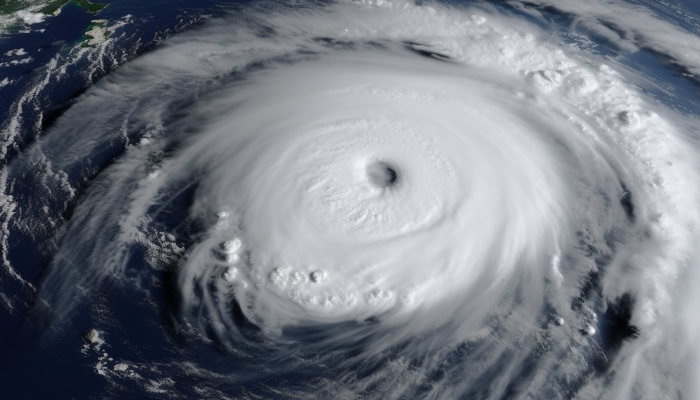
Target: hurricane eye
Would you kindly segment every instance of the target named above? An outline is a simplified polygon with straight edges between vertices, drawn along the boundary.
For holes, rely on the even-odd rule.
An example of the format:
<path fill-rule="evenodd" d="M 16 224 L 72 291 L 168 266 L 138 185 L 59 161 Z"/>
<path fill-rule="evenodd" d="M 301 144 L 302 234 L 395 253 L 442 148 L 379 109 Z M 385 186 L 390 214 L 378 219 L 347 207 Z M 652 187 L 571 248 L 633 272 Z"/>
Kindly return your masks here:
<path fill-rule="evenodd" d="M 382 189 L 389 188 L 397 184 L 399 178 L 395 167 L 385 162 L 378 161 L 370 164 L 366 167 L 367 178 L 370 183 L 375 186 Z"/>

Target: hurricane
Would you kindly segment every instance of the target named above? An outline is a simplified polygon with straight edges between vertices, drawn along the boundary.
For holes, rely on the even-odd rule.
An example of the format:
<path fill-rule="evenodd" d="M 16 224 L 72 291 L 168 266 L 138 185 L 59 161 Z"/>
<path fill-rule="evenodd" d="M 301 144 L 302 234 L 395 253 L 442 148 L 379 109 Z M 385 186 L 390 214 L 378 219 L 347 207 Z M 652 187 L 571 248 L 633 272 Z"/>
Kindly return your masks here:
<path fill-rule="evenodd" d="M 30 73 L 0 81 L 0 92 L 11 89 L 1 124 L 0 217 L 2 260 L 0 294 L 7 323 L 0 352 L 11 398 L 41 398 L 52 392 L 86 398 L 553 399 L 691 399 L 700 396 L 700 326 L 696 317 L 700 299 L 700 142 L 697 74 L 700 70 L 700 39 L 696 15 L 684 4 L 664 9 L 648 2 L 596 1 L 417 2 L 402 0 L 218 2 L 196 12 L 179 10 L 154 36 L 140 31 L 154 17 L 134 14 L 129 4 L 109 3 L 88 42 L 58 51 Z M 20 377 L 40 362 L 47 388 L 28 388 Z M 51 20 L 30 9 L 16 17 L 27 26 Z M 22 48 L 5 54 L 15 59 L 26 54 Z"/>

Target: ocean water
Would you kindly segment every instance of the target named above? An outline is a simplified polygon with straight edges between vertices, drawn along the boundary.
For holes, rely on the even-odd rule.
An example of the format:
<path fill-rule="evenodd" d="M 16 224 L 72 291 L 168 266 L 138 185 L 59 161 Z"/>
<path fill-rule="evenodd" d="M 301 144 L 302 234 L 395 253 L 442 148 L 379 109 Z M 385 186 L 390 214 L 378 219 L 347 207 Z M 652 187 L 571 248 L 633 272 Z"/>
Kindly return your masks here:
<path fill-rule="evenodd" d="M 693 399 L 700 396 L 700 325 L 696 320 L 700 297 L 700 132 L 700 5 L 690 1 L 478 1 L 420 2 L 379 0 L 326 2 L 113 1 L 96 14 L 68 2 L 57 15 L 24 14 L 0 33 L 0 398 L 208 398 Z"/>

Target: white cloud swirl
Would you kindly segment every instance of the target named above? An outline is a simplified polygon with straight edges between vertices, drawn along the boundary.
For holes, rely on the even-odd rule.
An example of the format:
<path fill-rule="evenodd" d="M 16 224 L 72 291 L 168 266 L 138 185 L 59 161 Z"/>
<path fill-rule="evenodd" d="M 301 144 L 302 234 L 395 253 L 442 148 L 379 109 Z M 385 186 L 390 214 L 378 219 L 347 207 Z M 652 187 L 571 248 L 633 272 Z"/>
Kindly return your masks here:
<path fill-rule="evenodd" d="M 325 337 L 308 346 L 333 358 L 340 343 L 367 341 L 361 356 L 367 358 L 409 342 L 392 362 L 363 379 L 339 381 L 352 393 L 410 393 L 457 347 L 466 343 L 480 349 L 445 368 L 448 378 L 431 384 L 428 396 L 462 397 L 493 367 L 501 370 L 490 386 L 492 398 L 507 395 L 510 381 L 539 399 L 554 393 L 589 396 L 660 398 L 671 390 L 691 390 L 683 374 L 695 360 L 697 327 L 681 314 L 698 303 L 687 292 L 696 287 L 697 156 L 687 137 L 689 120 L 641 95 L 630 70 L 565 45 L 529 23 L 480 9 L 381 1 L 332 4 L 317 8 L 242 11 L 170 40 L 161 48 L 125 66 L 92 88 L 29 153 L 60 173 L 52 178 L 64 182 L 108 143 L 121 140 L 135 143 L 91 185 L 69 222 L 39 297 L 60 317 L 77 302 L 75 286 L 100 285 L 106 278 L 128 283 L 127 260 L 135 243 L 146 247 L 147 259 L 158 268 L 164 260 L 177 265 L 182 315 L 209 338 L 233 347 L 248 340 L 232 303 L 275 344 L 283 347 L 286 330 L 351 323 L 345 334 Z M 622 299 L 632 299 L 630 320 L 640 337 L 616 341 L 610 336 L 610 310 Z M 188 228 L 171 233 L 157 221 L 178 209 Z M 336 360 L 341 376 L 357 366 Z M 525 382 L 523 371 L 533 357 L 538 361 Z M 404 360 L 424 360 L 406 367 Z"/>

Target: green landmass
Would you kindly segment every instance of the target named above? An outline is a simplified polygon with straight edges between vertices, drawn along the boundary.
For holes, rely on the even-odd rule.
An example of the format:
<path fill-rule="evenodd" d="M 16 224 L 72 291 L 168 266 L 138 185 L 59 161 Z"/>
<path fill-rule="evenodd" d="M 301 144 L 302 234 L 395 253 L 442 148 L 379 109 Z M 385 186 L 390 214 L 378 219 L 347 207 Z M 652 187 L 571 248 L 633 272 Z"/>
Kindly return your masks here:
<path fill-rule="evenodd" d="M 53 14 L 66 4 L 72 1 L 78 6 L 92 13 L 97 13 L 103 9 L 108 5 L 97 3 L 93 3 L 87 0 L 54 0 L 49 2 L 46 6 L 39 10 L 42 13 L 49 15 Z"/>
<path fill-rule="evenodd" d="M 0 0 L 0 34 L 14 26 L 23 19 L 13 14 L 21 11 L 25 11 L 34 14 L 40 13 L 49 16 L 57 15 L 66 4 L 71 3 L 79 7 L 92 14 L 97 14 L 108 5 L 107 4 L 95 3 L 88 0 Z M 103 29 L 98 31 L 94 31 L 96 37 L 92 37 L 89 41 L 90 44 L 94 44 L 105 38 L 108 34 L 107 29 L 100 25 Z M 87 27 L 89 31 L 93 27 Z"/>
<path fill-rule="evenodd" d="M 107 4 L 93 3 L 88 0 L 51 0 L 46 2 L 45 6 L 39 9 L 38 12 L 48 15 L 53 15 L 65 5 L 71 1 L 72 1 L 78 6 L 93 14 L 97 13 L 106 7 Z M 9 15 L 14 13 L 31 7 L 40 5 L 42 2 L 27 0 L 0 0 L 0 15 Z"/>
<path fill-rule="evenodd" d="M 40 12 L 47 15 L 52 15 L 62 7 L 70 1 L 71 0 L 53 0 L 55 1 L 50 1 L 46 6 L 39 10 L 39 12 Z"/>
<path fill-rule="evenodd" d="M 29 1 L 23 0 L 0 0 L 0 15 L 11 14 L 15 12 L 23 9 L 30 5 Z"/>
<path fill-rule="evenodd" d="M 106 4 L 97 3 L 93 3 L 89 1 L 85 0 L 72 0 L 80 7 L 85 8 L 88 12 L 95 13 L 99 12 L 107 6 Z"/>
<path fill-rule="evenodd" d="M 94 20 L 87 28 L 82 42 L 81 47 L 92 47 L 105 41 L 109 36 L 111 32 L 107 29 L 105 23 L 104 25 L 105 20 Z"/>

